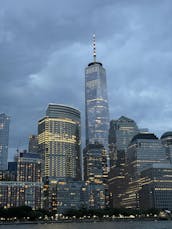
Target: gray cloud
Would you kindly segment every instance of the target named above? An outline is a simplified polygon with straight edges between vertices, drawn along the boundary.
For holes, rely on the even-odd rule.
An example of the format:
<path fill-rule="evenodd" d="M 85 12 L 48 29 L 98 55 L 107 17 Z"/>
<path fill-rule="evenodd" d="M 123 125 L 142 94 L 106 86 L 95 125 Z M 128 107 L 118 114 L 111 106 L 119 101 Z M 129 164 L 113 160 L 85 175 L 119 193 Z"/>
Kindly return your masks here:
<path fill-rule="evenodd" d="M 27 147 L 28 135 L 37 132 L 37 121 L 43 117 L 47 104 L 51 102 L 67 104 L 79 108 L 82 112 L 82 119 L 84 125 L 84 67 L 92 60 L 91 35 L 96 32 L 97 40 L 97 52 L 98 60 L 102 61 L 107 73 L 110 112 L 112 118 L 117 118 L 122 115 L 135 119 L 140 127 L 147 127 L 160 136 L 165 131 L 172 129 L 171 117 L 172 113 L 171 90 L 172 81 L 171 74 L 172 48 L 171 44 L 172 36 L 172 2 L 168 0 L 160 1 L 115 0 L 95 1 L 66 0 L 62 2 L 53 0 L 43 3 L 42 0 L 32 1 L 21 0 L 15 1 L 1 0 L 0 19 L 0 112 L 5 112 L 11 116 L 10 147 L 11 156 L 15 147 Z"/>

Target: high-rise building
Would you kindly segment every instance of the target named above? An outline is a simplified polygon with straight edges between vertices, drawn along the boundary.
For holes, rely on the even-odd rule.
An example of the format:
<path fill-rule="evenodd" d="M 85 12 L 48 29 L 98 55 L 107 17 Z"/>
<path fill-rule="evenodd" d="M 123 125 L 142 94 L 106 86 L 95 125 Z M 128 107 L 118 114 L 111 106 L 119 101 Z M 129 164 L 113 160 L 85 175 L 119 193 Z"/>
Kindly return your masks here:
<path fill-rule="evenodd" d="M 140 206 L 138 193 L 141 188 L 142 184 L 141 176 L 141 172 L 149 167 L 154 163 L 169 163 L 167 159 L 166 158 L 166 153 L 164 148 L 160 141 L 154 134 L 150 133 L 140 133 L 133 137 L 133 138 L 128 148 L 127 153 L 127 162 L 126 173 L 125 175 L 128 179 L 128 185 L 124 198 L 122 199 L 122 203 L 123 207 L 132 208 L 139 208 Z"/>
<path fill-rule="evenodd" d="M 90 188 L 89 205 L 92 208 L 101 208 L 105 207 L 106 203 L 107 182 L 107 172 L 109 169 L 108 137 L 109 121 L 109 113 L 107 92 L 106 71 L 102 64 L 102 63 L 96 61 L 96 51 L 95 34 L 93 37 L 93 62 L 89 63 L 85 70 L 85 107 L 86 129 L 86 147 L 84 150 L 84 176 L 85 180 L 89 183 L 88 187 Z M 98 201 L 96 195 L 100 197 Z M 99 194 L 94 195 L 98 192 Z"/>
<path fill-rule="evenodd" d="M 62 105 L 54 104 L 49 104 L 46 112 L 46 116 L 38 122 L 38 136 L 39 152 L 42 157 L 43 164 L 42 168 L 43 172 L 43 177 L 48 179 L 67 178 L 72 178 L 76 180 L 81 180 L 81 167 L 80 144 L 81 144 L 80 139 L 80 112 L 74 108 Z"/>
<path fill-rule="evenodd" d="M 172 210 L 172 165 L 167 163 L 163 164 L 164 163 L 155 163 L 157 164 L 153 164 L 148 168 L 146 169 L 141 172 L 141 177 L 144 178 L 142 187 L 139 192 L 139 196 L 140 208 L 145 209 L 165 209 Z"/>
<path fill-rule="evenodd" d="M 127 153 L 127 161 L 130 166 L 129 167 L 129 173 L 132 178 L 139 177 L 142 170 L 149 166 L 153 163 L 160 163 L 167 162 L 166 157 L 165 150 L 161 143 L 161 142 L 154 134 L 150 133 L 140 133 L 133 137 L 133 138 L 128 148 Z"/>
<path fill-rule="evenodd" d="M 8 168 L 8 149 L 9 133 L 9 128 L 10 120 L 9 116 L 5 115 L 7 114 L 2 113 L 1 115 L 0 113 L 0 170 L 7 170 Z"/>
<path fill-rule="evenodd" d="M 122 207 L 121 204 L 122 197 L 125 192 L 126 188 L 126 182 L 125 171 L 126 167 L 125 160 L 125 152 L 123 151 L 119 152 L 118 151 L 117 158 L 115 165 L 110 167 L 110 171 L 108 175 L 108 179 L 109 195 L 110 206 L 116 208 L 120 208 Z"/>
<path fill-rule="evenodd" d="M 110 195 L 110 205 L 113 207 L 120 208 L 123 195 L 125 192 L 127 184 L 125 173 L 126 167 L 126 156 L 127 148 L 129 144 L 133 137 L 134 136 L 138 133 L 138 129 L 137 125 L 134 120 L 128 118 L 123 116 L 122 116 L 117 120 L 113 120 L 110 122 L 109 137 L 110 170 L 108 178 L 109 191 Z"/>
<path fill-rule="evenodd" d="M 107 181 L 108 172 L 107 171 L 107 161 L 106 152 L 104 146 L 100 144 L 88 144 L 86 148 L 84 150 L 84 156 L 83 154 L 84 162 L 84 179 L 85 181 L 94 182 L 98 184 L 106 183 Z"/>
<path fill-rule="evenodd" d="M 105 69 L 103 67 L 102 63 L 96 61 L 96 56 L 95 35 L 93 44 L 94 52 L 93 57 L 94 55 L 94 61 L 88 64 L 88 67 L 85 68 L 85 101 L 86 123 L 86 145 L 90 143 L 93 144 L 97 142 L 97 143 L 102 144 L 105 148 L 107 151 L 108 147 L 108 138 L 109 120 L 109 116 L 108 101 L 107 92 L 106 73 Z"/>
<path fill-rule="evenodd" d="M 31 135 L 29 138 L 28 152 L 34 153 L 38 153 L 38 136 L 36 135 Z"/>
<path fill-rule="evenodd" d="M 161 137 L 161 141 L 164 146 L 165 147 L 167 160 L 171 161 L 169 162 L 172 163 L 172 132 L 168 131 L 170 132 L 165 132 Z"/>
<path fill-rule="evenodd" d="M 118 154 L 120 158 L 120 152 L 122 153 L 126 153 L 127 149 L 128 146 L 134 135 L 138 134 L 139 130 L 135 121 L 124 116 L 122 116 L 117 120 L 111 120 L 110 124 L 109 135 L 109 139 L 110 157 L 110 164 L 111 166 L 115 165 L 115 164 L 117 160 L 117 156 Z"/>

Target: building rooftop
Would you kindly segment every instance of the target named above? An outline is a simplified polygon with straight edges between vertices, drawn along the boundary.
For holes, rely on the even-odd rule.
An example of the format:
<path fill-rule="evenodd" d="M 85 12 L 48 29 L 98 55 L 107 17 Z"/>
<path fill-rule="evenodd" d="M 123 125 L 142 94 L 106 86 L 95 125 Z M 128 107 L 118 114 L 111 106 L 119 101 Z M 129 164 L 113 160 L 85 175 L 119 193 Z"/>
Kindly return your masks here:
<path fill-rule="evenodd" d="M 165 132 L 161 137 L 161 139 L 165 138 L 170 137 L 172 138 L 172 131 L 168 131 L 170 132 Z"/>
<path fill-rule="evenodd" d="M 157 136 L 152 133 L 140 133 L 136 135 L 135 135 L 131 141 L 131 143 L 132 143 L 137 140 L 144 139 L 146 139 L 155 140 L 159 138 L 155 137 Z"/>
<path fill-rule="evenodd" d="M 102 63 L 98 62 L 92 62 L 87 65 L 90 66 L 97 64 L 102 66 Z"/>

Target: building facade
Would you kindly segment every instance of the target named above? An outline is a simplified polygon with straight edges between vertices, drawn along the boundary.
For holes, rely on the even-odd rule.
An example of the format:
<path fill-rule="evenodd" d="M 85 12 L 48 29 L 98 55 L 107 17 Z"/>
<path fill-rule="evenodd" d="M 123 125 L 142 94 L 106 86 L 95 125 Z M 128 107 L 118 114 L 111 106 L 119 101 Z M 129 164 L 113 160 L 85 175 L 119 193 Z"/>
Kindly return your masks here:
<path fill-rule="evenodd" d="M 106 148 L 104 149 L 108 150 L 108 140 L 109 118 L 109 114 L 108 101 L 107 92 L 106 73 L 105 69 L 103 67 L 102 63 L 96 61 L 95 42 L 95 38 L 94 41 L 94 60 L 93 62 L 88 64 L 88 65 L 85 69 L 85 102 L 86 124 L 86 145 L 89 143 L 93 144 L 97 142 L 97 143 L 101 144 Z"/>
<path fill-rule="evenodd" d="M 122 207 L 122 199 L 126 190 L 127 186 L 126 171 L 126 155 L 128 146 L 133 137 L 137 134 L 139 130 L 135 121 L 124 116 L 122 116 L 117 120 L 113 120 L 110 122 L 109 137 L 110 162 L 110 170 L 108 178 L 108 182 L 110 197 L 110 203 L 111 207 L 120 208 Z"/>
<path fill-rule="evenodd" d="M 172 132 L 165 132 L 161 137 L 161 141 L 165 148 L 166 152 L 166 156 L 167 160 L 171 161 L 169 162 L 172 163 Z"/>
<path fill-rule="evenodd" d="M 43 199 L 45 209 L 55 213 L 64 213 L 70 209 L 76 209 L 78 210 L 83 208 L 88 209 L 101 209 L 105 208 L 106 196 L 106 190 L 104 184 L 97 183 L 91 182 L 80 181 L 76 181 L 68 179 L 62 179 L 50 180 L 50 178 L 46 184 L 44 184 L 44 201 Z"/>
<path fill-rule="evenodd" d="M 80 209 L 83 207 L 87 207 L 88 205 L 88 191 L 86 187 L 86 185 L 84 181 L 76 181 L 68 179 L 60 179 L 58 180 L 49 180 L 49 182 L 48 183 L 44 185 L 44 203 L 45 209 L 46 209 L 53 212 L 61 213 L 65 213 L 67 210 L 72 209 Z"/>
<path fill-rule="evenodd" d="M 86 182 L 87 194 L 88 192 L 87 207 L 89 209 L 103 209 L 107 207 L 108 206 L 107 193 L 107 186 L 101 183 L 90 182 Z"/>
<path fill-rule="evenodd" d="M 117 155 L 121 156 L 120 155 L 120 151 L 121 153 L 125 153 L 127 152 L 127 148 L 130 142 L 135 135 L 138 134 L 139 130 L 135 121 L 124 116 L 122 116 L 117 120 L 111 120 L 110 124 L 109 135 L 109 139 L 110 157 L 110 165 L 113 166 L 114 166 L 117 160 Z"/>
<path fill-rule="evenodd" d="M 107 183 L 108 172 L 107 169 L 107 162 L 106 151 L 103 145 L 96 143 L 98 144 L 88 144 L 84 151 L 84 156 L 83 154 L 84 162 L 84 180 L 86 181 L 98 183 Z"/>
<path fill-rule="evenodd" d="M 42 157 L 43 164 L 42 168 L 43 172 L 43 177 L 46 178 L 58 179 L 59 178 L 72 178 L 76 180 L 81 180 L 81 164 L 80 147 L 81 143 L 80 138 L 80 112 L 74 108 L 62 105 L 54 104 L 49 104 L 46 112 L 46 116 L 38 122 L 38 135 L 39 153 Z"/>
<path fill-rule="evenodd" d="M 18 152 L 16 156 L 17 170 L 17 181 L 24 182 L 42 182 L 42 180 L 41 165 L 42 161 L 40 157 L 37 153 L 33 153 L 21 152 L 19 154 Z"/>
<path fill-rule="evenodd" d="M 38 153 L 38 136 L 36 135 L 31 135 L 29 138 L 28 152 L 34 153 Z"/>
<path fill-rule="evenodd" d="M 104 146 L 98 143 L 94 143 L 96 144 L 88 144 L 84 150 L 83 158 L 84 160 L 84 179 L 87 185 L 88 199 L 87 203 L 87 208 L 105 208 L 109 203 L 109 197 L 107 181 L 108 177 L 107 156 Z"/>
<path fill-rule="evenodd" d="M 144 179 L 144 183 L 146 183 L 142 185 L 142 187 L 139 192 L 139 196 L 140 208 L 143 209 L 161 209 L 172 210 L 172 165 L 167 163 L 165 164 L 160 163 L 158 164 L 153 164 L 148 168 L 141 172 L 141 177 L 145 178 Z"/>
<path fill-rule="evenodd" d="M 42 208 L 42 201 L 40 197 L 42 197 L 42 184 L 39 182 L 30 182 L 10 181 L 1 181 L 0 184 L 0 207 L 6 208 L 15 207 L 24 206 L 24 205 L 32 207 L 33 211 L 34 210 Z"/>
<path fill-rule="evenodd" d="M 8 150 L 9 134 L 9 128 L 10 120 L 9 116 L 5 115 L 7 114 L 2 113 L 1 115 L 0 113 L 0 170 L 7 170 L 8 168 Z"/>
<path fill-rule="evenodd" d="M 141 133 L 135 136 L 134 136 L 128 148 L 127 153 L 127 163 L 129 164 L 128 171 L 132 178 L 135 178 L 140 177 L 140 173 L 146 168 L 154 163 L 160 163 L 167 162 L 166 157 L 166 153 L 164 148 L 160 141 L 154 134 L 150 133 Z"/>
<path fill-rule="evenodd" d="M 115 160 L 115 165 L 110 167 L 110 171 L 108 175 L 108 179 L 109 195 L 110 206 L 116 208 L 120 208 L 122 207 L 121 202 L 122 204 L 122 198 L 125 192 L 127 185 L 127 183 L 125 173 L 126 166 L 125 159 L 125 153 L 124 151 L 120 151 L 117 155 L 117 158 L 119 159 Z"/>
<path fill-rule="evenodd" d="M 135 136 L 134 136 L 128 148 L 127 153 L 127 158 L 126 173 L 125 175 L 127 179 L 128 183 L 126 191 L 124 196 L 122 200 L 122 203 L 123 207 L 130 208 L 138 208 L 140 207 L 139 196 L 139 192 L 142 186 L 143 180 L 141 177 L 141 172 L 152 165 L 154 163 L 168 163 L 165 150 L 161 142 L 154 134 L 150 133 L 141 133 Z"/>
<path fill-rule="evenodd" d="M 43 186 L 41 172 L 41 160 L 38 154 L 28 153 L 26 151 L 20 152 L 17 151 L 17 154 L 15 158 L 15 162 L 8 162 L 8 170 L 4 171 L 0 171 L 0 207 L 8 208 L 13 207 L 23 206 L 25 205 L 30 206 L 34 210 L 42 208 L 42 198 Z"/>

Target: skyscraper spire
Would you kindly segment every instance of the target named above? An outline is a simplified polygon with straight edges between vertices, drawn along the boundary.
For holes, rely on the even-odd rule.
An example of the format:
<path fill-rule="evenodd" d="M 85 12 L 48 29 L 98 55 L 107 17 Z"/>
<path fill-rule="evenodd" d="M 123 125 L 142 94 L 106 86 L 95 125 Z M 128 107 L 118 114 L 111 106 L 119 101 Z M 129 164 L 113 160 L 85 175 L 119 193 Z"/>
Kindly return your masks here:
<path fill-rule="evenodd" d="M 94 62 L 96 62 L 96 39 L 94 38 L 96 38 L 94 33 L 93 36 L 93 54 Z"/>

